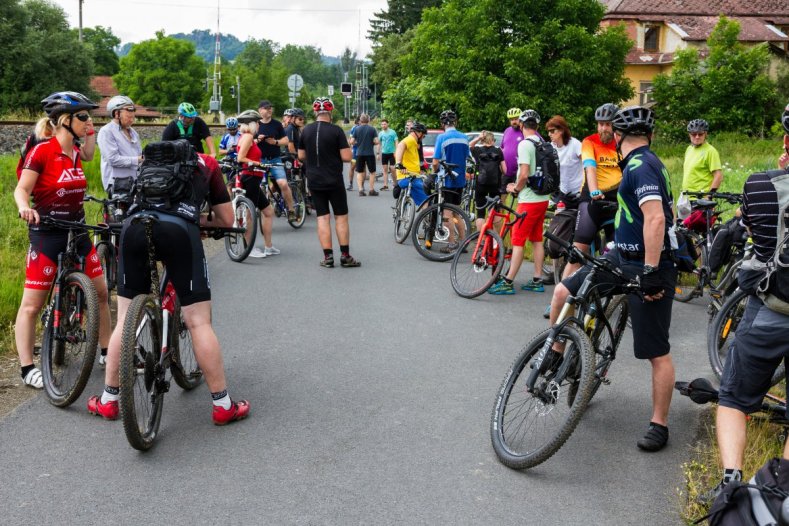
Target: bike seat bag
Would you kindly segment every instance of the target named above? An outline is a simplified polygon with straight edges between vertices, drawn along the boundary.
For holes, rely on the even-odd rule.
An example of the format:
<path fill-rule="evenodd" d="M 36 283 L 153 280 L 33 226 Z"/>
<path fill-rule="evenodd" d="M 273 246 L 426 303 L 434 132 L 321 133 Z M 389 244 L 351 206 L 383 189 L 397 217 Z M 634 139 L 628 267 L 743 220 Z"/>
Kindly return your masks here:
<path fill-rule="evenodd" d="M 701 209 L 696 209 L 691 212 L 691 214 L 683 220 L 683 226 L 689 229 L 697 232 L 701 234 L 705 234 L 708 227 L 711 227 L 717 221 L 717 215 L 712 215 L 708 224 L 706 221 L 705 211 Z"/>
<path fill-rule="evenodd" d="M 557 237 L 572 244 L 578 210 L 576 209 L 564 209 L 555 213 L 548 226 L 547 231 Z M 564 255 L 565 249 L 555 242 L 545 237 L 544 242 L 545 254 L 554 259 Z"/>

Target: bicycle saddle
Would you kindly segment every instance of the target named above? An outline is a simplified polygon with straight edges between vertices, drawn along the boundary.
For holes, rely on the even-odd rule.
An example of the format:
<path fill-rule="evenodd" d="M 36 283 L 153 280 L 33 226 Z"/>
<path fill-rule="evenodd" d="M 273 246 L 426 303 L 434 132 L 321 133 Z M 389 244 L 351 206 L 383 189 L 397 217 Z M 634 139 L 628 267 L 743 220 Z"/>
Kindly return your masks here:
<path fill-rule="evenodd" d="M 682 395 L 687 396 L 693 401 L 698 404 L 704 404 L 718 401 L 719 391 L 705 378 L 698 378 L 690 382 L 676 382 L 675 387 Z"/>
<path fill-rule="evenodd" d="M 692 209 L 704 209 L 713 208 L 717 206 L 717 202 L 710 200 L 703 199 L 699 199 L 692 203 Z"/>

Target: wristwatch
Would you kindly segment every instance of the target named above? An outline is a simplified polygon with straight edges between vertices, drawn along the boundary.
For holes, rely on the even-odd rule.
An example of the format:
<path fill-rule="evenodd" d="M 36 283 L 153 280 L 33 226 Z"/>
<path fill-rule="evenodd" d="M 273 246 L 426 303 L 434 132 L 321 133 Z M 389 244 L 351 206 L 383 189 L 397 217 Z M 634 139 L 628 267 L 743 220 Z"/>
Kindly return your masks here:
<path fill-rule="evenodd" d="M 658 267 L 652 265 L 646 264 L 644 264 L 643 269 L 643 274 L 649 274 L 657 271 Z"/>

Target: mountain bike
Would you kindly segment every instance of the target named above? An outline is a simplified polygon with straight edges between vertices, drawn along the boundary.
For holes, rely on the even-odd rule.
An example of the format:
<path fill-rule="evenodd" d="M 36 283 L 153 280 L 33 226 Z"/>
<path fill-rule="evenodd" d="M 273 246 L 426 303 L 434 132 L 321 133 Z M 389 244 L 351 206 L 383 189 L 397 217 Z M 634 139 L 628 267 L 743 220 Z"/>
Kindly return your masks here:
<path fill-rule="evenodd" d="M 486 208 L 488 212 L 486 222 L 481 231 L 474 232 L 465 238 L 453 258 L 450 270 L 450 278 L 453 289 L 459 296 L 467 298 L 474 298 L 484 293 L 500 276 L 505 266 L 505 262 L 510 262 L 512 252 L 505 248 L 503 241 L 516 223 L 526 217 L 526 213 L 519 213 L 502 203 L 500 196 L 486 198 Z M 501 226 L 499 232 L 494 231 L 494 223 L 501 218 Z"/>
<path fill-rule="evenodd" d="M 605 258 L 592 258 L 568 243 L 548 233 L 549 239 L 563 246 L 571 260 L 584 261 L 592 267 L 576 295 L 568 297 L 559 317 L 553 326 L 537 335 L 525 346 L 507 374 L 496 396 L 491 419 L 491 440 L 496 455 L 503 464 L 514 469 L 531 468 L 547 460 L 559 450 L 575 429 L 589 402 L 603 383 L 608 384 L 607 375 L 627 325 L 629 305 L 625 294 L 633 293 L 641 295 L 639 281 L 627 278 L 619 268 Z M 543 361 L 555 342 L 564 342 L 564 349 L 561 361 L 552 367 L 543 367 Z M 602 273 L 617 284 L 613 295 L 601 296 L 595 277 Z"/>
<path fill-rule="evenodd" d="M 288 178 L 288 184 L 292 194 L 295 213 L 295 218 L 291 219 L 288 214 L 288 208 L 284 197 L 281 193 L 278 186 L 271 173 L 272 168 L 278 166 L 284 166 L 283 164 L 271 163 L 262 163 L 259 168 L 255 167 L 251 170 L 256 171 L 263 171 L 262 185 L 264 186 L 266 194 L 273 207 L 276 216 L 286 218 L 291 227 L 298 230 L 304 224 L 306 217 L 306 210 L 305 199 L 299 186 L 294 180 Z"/>
<path fill-rule="evenodd" d="M 468 216 L 456 205 L 449 204 L 444 202 L 444 192 L 451 191 L 445 189 L 445 177 L 457 176 L 451 171 L 457 166 L 443 161 L 438 161 L 443 170 L 435 175 L 435 201 L 419 213 L 414 221 L 411 233 L 412 242 L 419 254 L 432 261 L 448 261 L 452 259 L 462 240 L 461 234 L 471 232 L 471 222 Z M 445 213 L 449 213 L 449 217 L 445 217 Z"/>
<path fill-rule="evenodd" d="M 107 228 L 94 231 L 93 243 L 102 266 L 108 293 L 117 287 L 118 258 L 120 238 L 122 227 L 122 222 L 125 218 L 128 210 L 128 202 L 126 197 L 117 197 L 109 199 L 105 199 L 86 194 L 83 199 L 84 202 L 95 202 L 100 204 L 102 208 L 101 219 L 101 226 L 106 226 Z"/>
<path fill-rule="evenodd" d="M 471 221 L 473 227 L 476 216 L 476 205 L 475 199 L 478 170 L 475 161 L 468 159 L 466 165 L 466 183 L 461 196 L 460 208 L 464 211 Z"/>
<path fill-rule="evenodd" d="M 408 185 L 404 188 L 400 188 L 400 193 L 393 207 L 394 233 L 395 241 L 401 245 L 408 236 L 411 231 L 416 210 L 416 206 L 411 195 L 411 191 L 413 183 L 416 178 L 422 178 L 421 174 L 409 172 L 405 172 L 408 179 Z"/>
<path fill-rule="evenodd" d="M 42 373 L 44 389 L 51 404 L 60 407 L 66 407 L 75 401 L 83 391 L 92 371 L 99 338 L 99 304 L 97 294 L 91 279 L 82 272 L 84 268 L 84 258 L 78 254 L 77 244 L 81 237 L 88 237 L 88 229 L 101 230 L 101 227 L 47 217 L 41 217 L 41 224 L 54 228 L 68 231 L 66 250 L 58 255 L 56 275 L 42 313 L 43 330 L 41 352 Z"/>
<path fill-rule="evenodd" d="M 231 203 L 233 211 L 233 227 L 243 229 L 243 233 L 233 234 L 228 234 L 224 240 L 226 252 L 232 261 L 241 262 L 245 260 L 254 247 L 259 221 L 259 214 L 254 203 L 245 196 L 246 192 L 241 183 L 241 177 L 238 163 L 234 160 L 225 158 L 221 163 L 223 172 L 232 183 L 231 194 Z"/>

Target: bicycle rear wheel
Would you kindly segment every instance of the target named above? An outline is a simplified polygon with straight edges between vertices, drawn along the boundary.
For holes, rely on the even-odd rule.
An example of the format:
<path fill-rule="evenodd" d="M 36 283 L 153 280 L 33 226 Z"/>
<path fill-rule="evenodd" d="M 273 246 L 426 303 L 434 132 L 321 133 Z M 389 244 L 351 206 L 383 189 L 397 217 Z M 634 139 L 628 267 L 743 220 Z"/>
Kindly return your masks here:
<path fill-rule="evenodd" d="M 475 232 L 466 238 L 456 252 L 451 264 L 450 275 L 452 287 L 459 296 L 466 298 L 474 298 L 484 293 L 498 278 L 504 263 L 504 249 L 501 237 L 494 231 L 489 229 L 483 233 Z M 478 241 L 482 235 L 478 250 L 476 249 Z"/>
<path fill-rule="evenodd" d="M 175 315 L 173 321 L 173 326 L 170 332 L 172 353 L 170 368 L 175 383 L 184 390 L 192 390 L 200 384 L 203 377 L 203 373 L 198 364 L 194 352 L 191 334 L 184 319 L 183 313 L 180 306 L 180 302 L 176 299 Z"/>
<path fill-rule="evenodd" d="M 491 425 L 491 438 L 494 451 L 502 463 L 513 469 L 524 469 L 533 467 L 547 460 L 559 450 L 573 432 L 587 406 L 594 376 L 594 354 L 588 337 L 573 325 L 565 325 L 557 337 L 566 339 L 564 358 L 556 373 L 550 372 L 538 376 L 534 393 L 528 391 L 527 380 L 551 330 L 546 330 L 537 335 L 528 343 L 507 374 L 497 395 L 492 414 Z M 565 367 L 563 362 L 569 358 L 569 364 Z"/>
<path fill-rule="evenodd" d="M 592 388 L 590 395 L 590 402 L 596 393 L 606 377 L 627 326 L 629 311 L 629 302 L 626 295 L 620 295 L 612 298 L 605 310 L 605 316 L 611 328 L 610 334 L 602 323 L 597 322 L 591 339 L 594 352 L 601 356 L 597 359 Z"/>
<path fill-rule="evenodd" d="M 116 280 L 116 272 L 117 266 L 113 252 L 107 242 L 100 242 L 96 247 L 96 252 L 102 267 L 104 278 L 109 292 L 115 289 L 117 283 Z"/>
<path fill-rule="evenodd" d="M 120 365 L 120 412 L 126 437 L 131 446 L 140 451 L 149 449 L 157 436 L 162 414 L 164 373 L 161 369 L 159 362 L 161 347 L 161 312 L 157 306 L 154 295 L 137 295 L 130 304 L 123 326 Z"/>
<path fill-rule="evenodd" d="M 288 222 L 293 229 L 298 229 L 302 227 L 306 218 L 306 208 L 304 196 L 301 191 L 295 183 L 291 183 L 290 186 L 293 198 L 293 204 L 296 217 L 292 220 L 288 217 Z"/>
<path fill-rule="evenodd" d="M 99 333 L 99 303 L 92 281 L 84 273 L 72 272 L 65 279 L 60 291 L 61 305 L 50 304 L 44 325 L 41 353 L 41 360 L 44 389 L 51 403 L 58 407 L 66 407 L 75 401 L 83 391 L 93 368 Z M 55 311 L 59 309 L 60 328 L 56 330 L 54 326 Z"/>
<path fill-rule="evenodd" d="M 246 259 L 253 248 L 257 233 L 257 211 L 255 206 L 249 198 L 239 195 L 234 200 L 234 217 L 233 228 L 245 228 L 245 233 L 229 234 L 225 236 L 225 245 L 226 251 L 230 259 L 236 262 L 240 262 Z"/>
<path fill-rule="evenodd" d="M 418 253 L 430 261 L 448 261 L 452 259 L 460 243 L 467 233 L 471 232 L 471 223 L 465 213 L 457 205 L 435 203 L 423 210 L 415 219 L 411 234 L 413 243 Z M 443 215 L 446 210 L 454 214 L 451 218 L 444 220 Z"/>
<path fill-rule="evenodd" d="M 397 243 L 402 244 L 407 238 L 411 230 L 414 220 L 416 206 L 412 198 L 409 196 L 397 201 L 397 206 L 398 208 L 395 213 L 394 228 L 394 236 Z"/>

